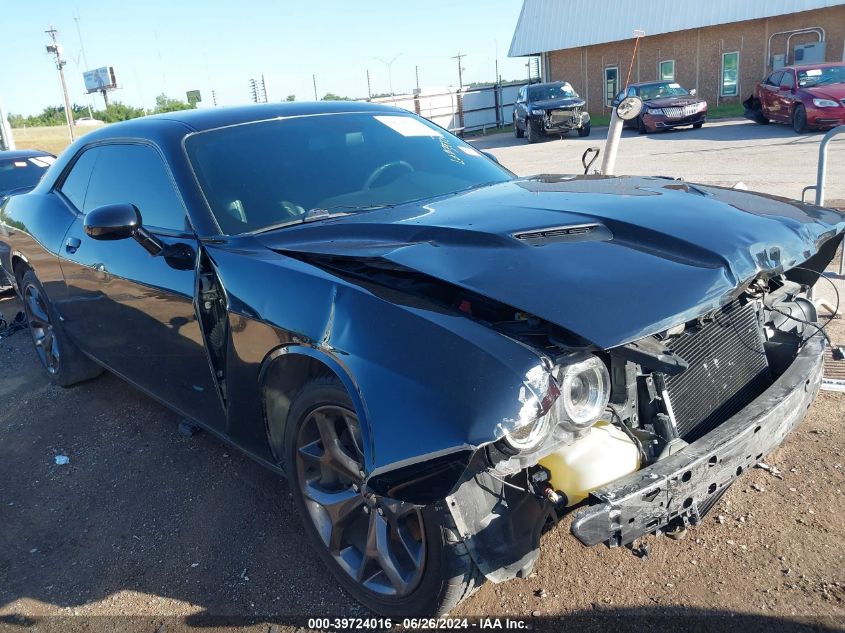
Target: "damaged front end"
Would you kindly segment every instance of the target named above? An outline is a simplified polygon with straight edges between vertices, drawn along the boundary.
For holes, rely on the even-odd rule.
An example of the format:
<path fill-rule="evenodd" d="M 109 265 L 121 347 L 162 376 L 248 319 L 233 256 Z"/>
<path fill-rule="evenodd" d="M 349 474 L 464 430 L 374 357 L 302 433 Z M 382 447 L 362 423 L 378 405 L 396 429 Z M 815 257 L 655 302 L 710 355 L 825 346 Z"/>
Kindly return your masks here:
<path fill-rule="evenodd" d="M 770 453 L 803 418 L 821 383 L 825 340 L 812 302 L 807 298 L 808 284 L 819 278 L 812 261 L 784 274 L 761 274 L 720 309 L 635 342 L 604 351 L 563 353 L 549 367 L 551 402 L 534 402 L 538 415 L 531 430 L 511 431 L 476 454 L 459 487 L 446 501 L 477 565 L 488 579 L 497 582 L 527 575 L 538 557 L 540 534 L 561 516 L 575 510 L 572 532 L 585 545 L 627 546 L 639 537 L 697 524 L 735 479 Z M 523 438 L 532 438 L 530 445 L 519 445 Z"/>

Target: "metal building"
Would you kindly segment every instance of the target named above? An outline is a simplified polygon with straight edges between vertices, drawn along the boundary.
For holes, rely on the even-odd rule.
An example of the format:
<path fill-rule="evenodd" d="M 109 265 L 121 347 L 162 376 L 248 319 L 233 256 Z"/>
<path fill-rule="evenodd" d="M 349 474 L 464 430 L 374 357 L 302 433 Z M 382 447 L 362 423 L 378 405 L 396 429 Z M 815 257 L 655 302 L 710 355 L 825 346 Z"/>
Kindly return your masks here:
<path fill-rule="evenodd" d="M 710 0 L 703 2 L 679 0 L 524 0 L 509 51 L 511 57 L 540 56 L 544 80 L 567 80 L 586 98 L 591 114 L 601 114 L 617 92 L 623 89 L 630 69 L 631 82 L 670 79 L 695 89 L 714 106 L 740 102 L 752 92 L 755 84 L 773 68 L 792 63 L 845 60 L 845 0 Z M 634 30 L 645 31 L 635 63 L 630 68 Z"/>

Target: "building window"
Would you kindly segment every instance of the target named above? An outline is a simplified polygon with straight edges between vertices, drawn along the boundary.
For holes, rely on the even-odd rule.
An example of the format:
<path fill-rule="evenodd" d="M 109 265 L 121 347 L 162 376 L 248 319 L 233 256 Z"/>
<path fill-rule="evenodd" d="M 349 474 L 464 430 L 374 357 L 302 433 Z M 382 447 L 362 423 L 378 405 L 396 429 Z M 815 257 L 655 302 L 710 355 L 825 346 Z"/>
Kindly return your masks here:
<path fill-rule="evenodd" d="M 721 96 L 738 96 L 738 70 L 739 52 L 731 52 L 722 54 L 721 91 Z"/>
<path fill-rule="evenodd" d="M 675 61 L 673 60 L 660 61 L 659 68 L 660 80 L 665 81 L 674 81 L 675 77 Z"/>
<path fill-rule="evenodd" d="M 605 74 L 605 105 L 610 106 L 615 96 L 619 90 L 619 71 L 618 67 L 607 67 L 604 72 Z"/>

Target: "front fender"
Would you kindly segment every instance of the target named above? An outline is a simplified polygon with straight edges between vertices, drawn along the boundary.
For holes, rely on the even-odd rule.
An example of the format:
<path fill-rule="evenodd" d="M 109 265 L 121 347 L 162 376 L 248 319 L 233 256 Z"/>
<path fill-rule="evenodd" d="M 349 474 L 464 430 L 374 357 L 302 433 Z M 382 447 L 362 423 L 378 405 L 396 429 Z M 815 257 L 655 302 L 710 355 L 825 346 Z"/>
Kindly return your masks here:
<path fill-rule="evenodd" d="M 545 370 L 544 360 L 538 352 L 464 316 L 398 293 L 377 294 L 308 263 L 280 255 L 242 257 L 239 252 L 212 247 L 211 252 L 231 303 L 230 310 L 269 325 L 275 331 L 261 355 L 269 361 L 272 354 L 303 354 L 329 365 L 344 382 L 364 423 L 366 471 L 371 480 L 395 489 L 397 482 L 385 476 L 392 471 L 426 463 L 439 463 L 451 473 L 456 469 L 449 455 L 462 462 L 479 447 L 499 439 L 520 416 L 526 397 L 532 394 L 529 376 Z M 234 331 L 235 356 L 245 355 L 247 333 Z"/>

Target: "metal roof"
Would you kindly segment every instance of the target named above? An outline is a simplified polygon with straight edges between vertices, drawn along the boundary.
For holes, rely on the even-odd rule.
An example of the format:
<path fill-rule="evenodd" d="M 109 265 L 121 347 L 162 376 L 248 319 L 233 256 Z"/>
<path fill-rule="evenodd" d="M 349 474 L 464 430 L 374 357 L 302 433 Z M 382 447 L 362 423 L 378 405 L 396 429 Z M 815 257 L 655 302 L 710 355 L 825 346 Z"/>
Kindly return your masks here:
<path fill-rule="evenodd" d="M 707 0 L 703 3 L 687 0 L 569 0 L 524 0 L 509 51 L 509 57 L 534 55 L 549 51 L 599 44 L 632 38 L 634 29 L 644 30 L 647 36 L 812 10 L 845 4 L 845 0 Z"/>

